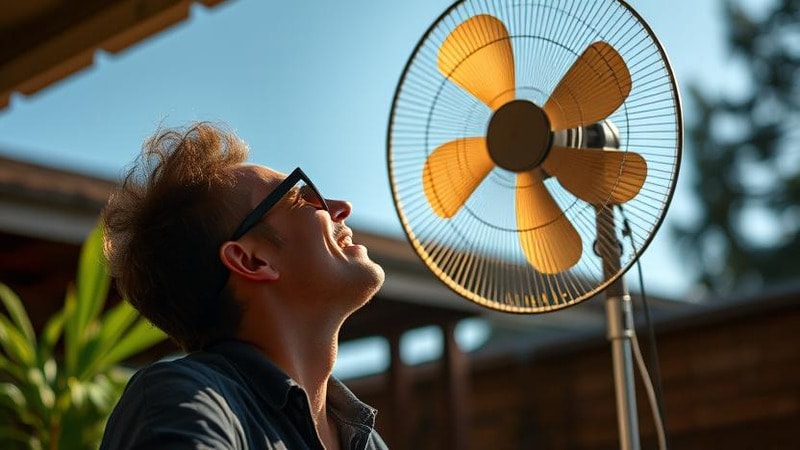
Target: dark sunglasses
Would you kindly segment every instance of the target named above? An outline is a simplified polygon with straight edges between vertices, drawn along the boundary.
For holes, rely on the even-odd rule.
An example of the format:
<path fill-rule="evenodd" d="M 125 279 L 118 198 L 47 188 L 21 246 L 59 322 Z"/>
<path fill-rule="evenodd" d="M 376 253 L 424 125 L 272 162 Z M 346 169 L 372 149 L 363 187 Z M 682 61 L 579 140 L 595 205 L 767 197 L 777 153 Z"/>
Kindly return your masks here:
<path fill-rule="evenodd" d="M 302 170 L 299 167 L 294 170 L 250 212 L 240 224 L 229 240 L 233 241 L 237 240 L 254 227 L 265 214 L 274 206 L 293 188 L 301 181 L 305 185 L 298 187 L 298 195 L 306 202 L 326 211 L 330 211 L 323 197 L 315 186 Z"/>

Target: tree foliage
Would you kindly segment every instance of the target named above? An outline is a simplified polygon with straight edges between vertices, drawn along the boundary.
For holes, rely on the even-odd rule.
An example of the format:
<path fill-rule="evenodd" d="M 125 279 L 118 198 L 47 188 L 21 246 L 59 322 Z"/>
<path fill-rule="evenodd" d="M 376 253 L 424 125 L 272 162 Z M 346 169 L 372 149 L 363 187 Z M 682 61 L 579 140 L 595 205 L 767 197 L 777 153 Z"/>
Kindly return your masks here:
<path fill-rule="evenodd" d="M 743 89 L 725 91 L 717 94 L 694 85 L 689 87 L 689 99 L 696 117 L 688 127 L 687 157 L 696 169 L 695 191 L 701 206 L 701 213 L 695 223 L 678 227 L 685 251 L 698 261 L 699 281 L 716 292 L 723 292 L 796 278 L 800 272 L 800 147 L 800 0 L 778 0 L 766 4 L 772 11 L 749 12 L 738 2 L 726 0 L 723 11 L 727 20 L 727 42 L 731 53 L 732 69 L 744 77 Z"/>

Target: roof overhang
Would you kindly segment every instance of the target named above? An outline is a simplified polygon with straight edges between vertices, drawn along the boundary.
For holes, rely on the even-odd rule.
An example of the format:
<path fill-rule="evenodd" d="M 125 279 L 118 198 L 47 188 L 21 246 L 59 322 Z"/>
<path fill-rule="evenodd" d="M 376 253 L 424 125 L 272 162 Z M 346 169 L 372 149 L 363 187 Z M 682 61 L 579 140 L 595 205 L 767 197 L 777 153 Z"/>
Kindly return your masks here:
<path fill-rule="evenodd" d="M 197 3 L 207 6 L 215 6 L 225 0 L 85 0 L 79 1 L 57 0 L 25 0 L 4 2 L 0 16 L 0 83 L 0 109 L 7 106 L 13 92 L 29 95 L 92 64 L 97 50 L 116 53 L 187 18 L 192 4 Z"/>

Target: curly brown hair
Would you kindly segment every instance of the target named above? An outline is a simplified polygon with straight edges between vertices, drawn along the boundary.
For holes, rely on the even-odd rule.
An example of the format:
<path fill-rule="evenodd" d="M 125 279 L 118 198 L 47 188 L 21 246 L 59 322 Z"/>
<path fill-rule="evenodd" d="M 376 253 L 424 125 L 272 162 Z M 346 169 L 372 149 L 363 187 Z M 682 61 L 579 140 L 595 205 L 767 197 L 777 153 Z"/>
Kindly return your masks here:
<path fill-rule="evenodd" d="M 127 172 L 121 184 L 110 198 L 103 212 L 105 231 L 104 251 L 119 290 L 140 313 L 165 332 L 186 351 L 194 351 L 215 340 L 234 335 L 241 321 L 242 307 L 225 286 L 228 274 L 218 255 L 219 248 L 249 209 L 249 194 L 242 185 L 237 185 L 235 166 L 244 162 L 248 155 L 248 147 L 233 133 L 210 123 L 197 123 L 185 128 L 159 130 L 145 142 L 141 153 Z"/>

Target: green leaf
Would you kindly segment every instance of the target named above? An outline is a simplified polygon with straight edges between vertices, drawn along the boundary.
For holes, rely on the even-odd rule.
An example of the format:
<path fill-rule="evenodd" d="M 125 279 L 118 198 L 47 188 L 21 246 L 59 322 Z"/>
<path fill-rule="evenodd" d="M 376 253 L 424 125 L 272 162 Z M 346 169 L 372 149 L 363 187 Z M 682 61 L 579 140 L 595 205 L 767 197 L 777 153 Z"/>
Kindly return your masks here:
<path fill-rule="evenodd" d="M 116 342 L 135 321 L 139 317 L 139 313 L 128 302 L 123 300 L 106 313 L 101 320 L 102 326 L 100 333 L 103 342 L 108 342 L 112 343 Z"/>
<path fill-rule="evenodd" d="M 72 406 L 70 393 L 68 389 L 62 389 L 58 394 L 56 398 L 56 402 L 55 406 L 58 411 L 69 411 Z"/>
<path fill-rule="evenodd" d="M 20 415 L 27 407 L 27 402 L 24 394 L 14 383 L 0 383 L 0 405 L 9 409 Z"/>
<path fill-rule="evenodd" d="M 86 392 L 84 384 L 75 378 L 71 376 L 68 380 L 68 387 L 72 404 L 75 407 L 79 409 L 82 408 L 86 399 Z"/>
<path fill-rule="evenodd" d="M 97 359 L 101 356 L 98 351 L 100 343 L 98 333 L 94 333 L 89 339 L 84 341 L 78 353 L 78 358 L 74 374 L 72 374 L 82 380 L 89 378 L 96 372 L 93 368 Z M 96 325 L 96 322 L 92 324 Z"/>
<path fill-rule="evenodd" d="M 84 370 L 79 370 L 79 374 L 92 368 L 97 360 L 114 348 L 119 340 L 139 317 L 138 313 L 128 302 L 123 300 L 105 314 L 99 322 L 100 330 L 92 340 L 87 342 L 79 358 L 79 366 Z"/>
<path fill-rule="evenodd" d="M 121 392 L 126 387 L 129 380 L 135 372 L 135 370 L 119 365 L 115 365 L 103 374 L 106 379 L 110 383 Z"/>
<path fill-rule="evenodd" d="M 9 360 L 4 356 L 0 353 L 0 372 L 4 372 L 10 375 L 18 381 L 20 382 L 24 382 L 26 378 L 23 370 L 15 363 Z"/>
<path fill-rule="evenodd" d="M 162 341 L 166 338 L 166 334 L 162 331 L 154 326 L 144 319 L 140 319 L 126 335 L 117 343 L 112 350 L 102 356 L 97 362 L 92 371 L 97 372 L 104 371 L 109 367 L 122 361 L 148 348 L 157 343 Z"/>
<path fill-rule="evenodd" d="M 39 399 L 44 407 L 46 411 L 51 411 L 55 405 L 55 394 L 51 386 L 45 383 L 38 386 L 38 391 Z"/>
<path fill-rule="evenodd" d="M 48 423 L 52 414 L 55 398 L 55 394 L 51 386 L 48 385 L 42 372 L 37 366 L 27 371 L 28 381 L 28 385 L 24 387 L 27 393 L 26 397 L 29 401 L 28 403 L 30 408 L 35 411 L 43 423 Z"/>
<path fill-rule="evenodd" d="M 79 338 L 79 330 L 76 318 L 77 302 L 74 288 L 71 284 L 67 289 L 63 314 L 65 333 L 64 351 L 65 353 L 65 366 L 68 374 L 74 374 L 77 366 L 78 355 L 81 345 Z"/>
<path fill-rule="evenodd" d="M 47 322 L 42 330 L 39 342 L 39 353 L 40 363 L 42 363 L 52 356 L 52 351 L 59 338 L 62 333 L 64 326 L 65 308 L 52 316 Z"/>
<path fill-rule="evenodd" d="M 108 294 L 110 283 L 110 278 L 106 268 L 102 250 L 103 244 L 103 228 L 99 222 L 83 244 L 80 257 L 76 284 L 77 310 L 74 319 L 80 334 L 91 321 L 96 319 L 103 308 Z"/>
<path fill-rule="evenodd" d="M 0 299 L 8 312 L 12 321 L 22 333 L 25 338 L 35 347 L 36 341 L 35 334 L 27 313 L 20 299 L 7 285 L 0 283 Z"/>
<path fill-rule="evenodd" d="M 136 320 L 139 316 L 138 312 L 126 301 L 123 300 L 103 316 L 102 321 L 102 328 L 100 332 L 101 342 L 109 346 L 114 345 L 120 338 Z"/>
<path fill-rule="evenodd" d="M 51 386 L 55 386 L 57 382 L 58 368 L 57 362 L 52 358 L 48 358 L 42 365 L 41 369 L 47 383 Z"/>
<path fill-rule="evenodd" d="M 103 411 L 112 409 L 116 399 L 113 391 L 112 393 L 109 383 L 99 383 L 96 382 L 90 383 L 86 386 L 88 401 L 98 410 Z"/>
<path fill-rule="evenodd" d="M 31 367 L 36 365 L 35 360 L 35 349 L 31 346 L 31 342 L 26 339 L 23 332 L 16 328 L 6 316 L 0 314 L 0 345 L 9 357 L 16 362 L 25 367 Z"/>

